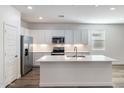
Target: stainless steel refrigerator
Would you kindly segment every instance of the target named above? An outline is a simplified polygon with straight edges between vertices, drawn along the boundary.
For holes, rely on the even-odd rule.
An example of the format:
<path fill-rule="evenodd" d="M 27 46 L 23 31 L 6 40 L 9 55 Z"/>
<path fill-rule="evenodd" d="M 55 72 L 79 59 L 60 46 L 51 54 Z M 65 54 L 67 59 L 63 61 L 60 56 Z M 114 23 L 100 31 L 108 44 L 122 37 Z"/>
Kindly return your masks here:
<path fill-rule="evenodd" d="M 33 42 L 33 38 L 28 36 L 21 36 L 21 74 L 22 76 L 26 74 L 27 73 L 32 70 L 33 64 L 33 50 L 32 46 Z"/>

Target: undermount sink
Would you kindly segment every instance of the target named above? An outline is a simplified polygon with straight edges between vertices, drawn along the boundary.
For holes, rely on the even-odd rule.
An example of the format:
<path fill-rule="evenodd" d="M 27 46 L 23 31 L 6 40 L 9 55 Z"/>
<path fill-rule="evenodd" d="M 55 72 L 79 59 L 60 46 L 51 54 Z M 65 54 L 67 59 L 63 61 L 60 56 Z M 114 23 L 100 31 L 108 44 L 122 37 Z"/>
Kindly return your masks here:
<path fill-rule="evenodd" d="M 69 57 L 77 57 L 75 56 L 77 55 L 74 55 L 70 56 L 66 56 Z M 76 56 L 78 57 L 84 57 L 86 56 Z"/>

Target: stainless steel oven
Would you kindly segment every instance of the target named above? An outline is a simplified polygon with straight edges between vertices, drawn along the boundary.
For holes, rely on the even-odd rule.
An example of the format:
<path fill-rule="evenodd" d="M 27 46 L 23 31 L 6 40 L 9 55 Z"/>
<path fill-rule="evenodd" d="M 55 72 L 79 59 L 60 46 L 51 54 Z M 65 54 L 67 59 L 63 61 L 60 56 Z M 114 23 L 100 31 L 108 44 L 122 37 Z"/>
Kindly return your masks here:
<path fill-rule="evenodd" d="M 51 51 L 51 55 L 64 55 L 64 47 L 54 47 L 52 53 Z"/>

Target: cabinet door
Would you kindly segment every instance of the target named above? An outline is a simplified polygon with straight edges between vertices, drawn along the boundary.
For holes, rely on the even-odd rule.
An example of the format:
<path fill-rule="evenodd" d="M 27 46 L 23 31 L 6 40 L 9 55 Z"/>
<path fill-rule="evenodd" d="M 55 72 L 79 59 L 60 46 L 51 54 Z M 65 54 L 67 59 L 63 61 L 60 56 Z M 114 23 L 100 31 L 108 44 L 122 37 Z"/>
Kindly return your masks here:
<path fill-rule="evenodd" d="M 78 31 L 74 31 L 74 44 L 88 44 L 88 30 L 76 30 Z"/>
<path fill-rule="evenodd" d="M 37 39 L 38 39 L 37 33 L 38 35 L 37 30 L 30 30 L 31 35 L 33 38 L 33 44 L 37 44 L 38 43 Z"/>
<path fill-rule="evenodd" d="M 45 44 L 52 44 L 52 31 L 50 30 L 45 30 Z"/>
<path fill-rule="evenodd" d="M 82 35 L 81 31 L 77 30 L 73 31 L 74 33 L 74 44 L 81 44 L 82 42 Z"/>
<path fill-rule="evenodd" d="M 45 34 L 46 34 L 44 30 L 31 30 L 30 33 L 31 31 L 31 35 L 33 38 L 33 43 L 36 44 L 46 44 L 46 38 Z"/>
<path fill-rule="evenodd" d="M 74 42 L 73 43 L 74 39 L 73 37 L 74 35 L 72 30 L 65 30 L 65 44 L 73 44 Z"/>
<path fill-rule="evenodd" d="M 37 40 L 40 45 L 41 44 L 46 44 L 46 39 L 45 34 L 46 34 L 44 30 L 39 30 L 38 33 L 37 37 L 38 35 Z"/>
<path fill-rule="evenodd" d="M 82 39 L 81 43 L 86 44 L 88 44 L 88 30 L 82 30 Z"/>
<path fill-rule="evenodd" d="M 57 37 L 61 36 L 65 36 L 65 30 L 51 30 L 52 35 L 51 33 L 52 36 L 57 36 Z"/>

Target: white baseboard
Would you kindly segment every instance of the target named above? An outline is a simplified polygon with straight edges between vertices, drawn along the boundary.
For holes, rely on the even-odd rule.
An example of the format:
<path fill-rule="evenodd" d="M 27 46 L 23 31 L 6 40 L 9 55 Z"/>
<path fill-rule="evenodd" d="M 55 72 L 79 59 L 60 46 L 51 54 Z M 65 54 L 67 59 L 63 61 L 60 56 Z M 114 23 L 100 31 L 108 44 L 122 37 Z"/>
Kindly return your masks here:
<path fill-rule="evenodd" d="M 18 74 L 17 78 L 18 80 L 21 76 L 21 74 Z"/>
<path fill-rule="evenodd" d="M 83 82 L 79 82 L 81 83 L 75 82 L 59 82 L 55 83 L 40 83 L 40 85 L 39 83 L 40 87 L 44 87 L 57 86 L 113 86 L 113 83 L 111 82 L 85 82 L 87 83 Z"/>
<path fill-rule="evenodd" d="M 0 88 L 5 88 L 5 86 L 0 86 Z"/>
<path fill-rule="evenodd" d="M 6 86 L 4 84 L 0 84 L 0 88 L 5 88 Z"/>

